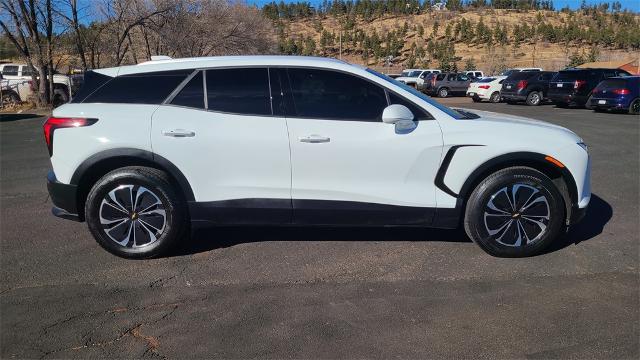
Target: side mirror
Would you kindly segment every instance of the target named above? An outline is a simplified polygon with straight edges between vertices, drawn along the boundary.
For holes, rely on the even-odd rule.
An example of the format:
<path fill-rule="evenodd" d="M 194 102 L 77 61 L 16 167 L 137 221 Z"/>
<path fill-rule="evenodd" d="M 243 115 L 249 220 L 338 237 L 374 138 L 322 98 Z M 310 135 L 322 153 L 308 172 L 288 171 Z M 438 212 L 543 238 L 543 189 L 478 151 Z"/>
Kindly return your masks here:
<path fill-rule="evenodd" d="M 391 124 L 395 125 L 395 132 L 398 134 L 405 134 L 410 132 L 414 130 L 417 126 L 414 121 L 414 115 L 406 106 L 398 104 L 394 104 L 385 108 L 383 112 L 382 117 L 383 122 L 387 124 Z"/>

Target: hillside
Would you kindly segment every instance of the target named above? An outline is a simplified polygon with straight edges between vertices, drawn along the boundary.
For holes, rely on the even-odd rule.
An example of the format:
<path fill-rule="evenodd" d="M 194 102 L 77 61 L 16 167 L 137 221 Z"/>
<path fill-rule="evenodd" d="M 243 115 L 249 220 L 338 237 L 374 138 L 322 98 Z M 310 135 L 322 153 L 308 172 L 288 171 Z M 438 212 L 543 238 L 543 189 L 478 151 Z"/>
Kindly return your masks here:
<path fill-rule="evenodd" d="M 419 10 L 409 14 L 385 14 L 375 17 L 356 16 L 352 13 L 338 14 L 327 12 L 289 18 L 279 15 L 274 21 L 278 32 L 280 48 L 283 53 L 340 57 L 348 61 L 377 68 L 387 64 L 396 69 L 409 67 L 462 68 L 474 67 L 492 74 L 508 67 L 535 66 L 555 70 L 589 61 L 631 60 L 639 58 L 640 38 L 640 15 L 632 13 L 613 13 L 593 9 L 585 11 L 574 11 L 483 9 L 468 9 L 464 11 L 443 11 Z"/>

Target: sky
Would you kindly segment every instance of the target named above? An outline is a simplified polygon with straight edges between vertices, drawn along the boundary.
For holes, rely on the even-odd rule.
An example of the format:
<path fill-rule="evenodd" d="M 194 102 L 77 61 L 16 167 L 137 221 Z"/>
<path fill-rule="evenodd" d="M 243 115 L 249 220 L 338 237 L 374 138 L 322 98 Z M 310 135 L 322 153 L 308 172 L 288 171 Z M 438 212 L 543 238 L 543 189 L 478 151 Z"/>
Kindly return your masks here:
<path fill-rule="evenodd" d="M 579 8 L 582 0 L 553 0 L 554 7 L 558 10 L 568 5 L 570 8 L 574 9 Z M 617 0 L 622 4 L 624 10 L 626 7 L 626 9 L 637 12 L 640 12 L 640 0 Z M 611 4 L 616 0 L 586 0 L 587 4 L 591 5 L 594 4 L 598 4 L 607 2 Z M 270 0 L 245 0 L 249 3 L 256 4 L 260 6 L 266 3 L 272 2 Z M 315 4 L 321 3 L 322 0 L 302 0 Z M 286 2 L 296 2 L 296 0 L 283 0 Z M 281 0 L 276 0 L 277 3 Z"/>

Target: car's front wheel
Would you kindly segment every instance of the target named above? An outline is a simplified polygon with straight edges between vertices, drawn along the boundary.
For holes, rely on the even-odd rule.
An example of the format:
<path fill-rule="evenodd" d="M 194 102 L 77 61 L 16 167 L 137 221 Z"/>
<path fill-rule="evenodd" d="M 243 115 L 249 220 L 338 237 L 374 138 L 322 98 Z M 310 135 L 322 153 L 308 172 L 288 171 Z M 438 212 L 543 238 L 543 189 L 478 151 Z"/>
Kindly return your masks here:
<path fill-rule="evenodd" d="M 563 197 L 551 179 L 535 169 L 527 167 L 511 167 L 496 172 L 480 182 L 468 199 L 465 214 L 464 224 L 467 235 L 490 255 L 505 257 L 518 257 L 531 256 L 541 252 L 562 233 L 565 222 L 565 210 Z"/>
<path fill-rule="evenodd" d="M 110 172 L 97 181 L 88 195 L 85 207 L 85 217 L 89 228 L 95 239 L 103 248 L 116 255 L 127 258 L 145 258 L 154 257 L 167 253 L 188 231 L 188 220 L 185 202 L 173 186 L 167 174 L 159 170 L 146 167 L 126 167 Z"/>

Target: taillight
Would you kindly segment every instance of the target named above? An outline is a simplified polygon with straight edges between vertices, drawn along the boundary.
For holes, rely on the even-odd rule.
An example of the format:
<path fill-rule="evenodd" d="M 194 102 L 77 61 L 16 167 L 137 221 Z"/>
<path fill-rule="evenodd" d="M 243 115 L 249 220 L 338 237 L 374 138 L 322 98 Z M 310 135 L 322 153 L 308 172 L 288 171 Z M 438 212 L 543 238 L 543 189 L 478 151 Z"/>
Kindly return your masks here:
<path fill-rule="evenodd" d="M 576 80 L 574 83 L 574 89 L 578 89 L 586 84 L 586 81 L 584 80 Z"/>
<path fill-rule="evenodd" d="M 522 90 L 522 89 L 526 88 L 528 82 L 525 80 L 520 80 L 517 84 L 516 86 L 518 90 Z"/>
<path fill-rule="evenodd" d="M 45 140 L 49 151 L 49 155 L 52 156 L 53 150 L 53 139 L 54 131 L 61 128 L 80 127 L 88 126 L 94 124 L 99 119 L 75 118 L 61 118 L 51 117 L 44 123 L 43 127 Z"/>
<path fill-rule="evenodd" d="M 616 89 L 612 90 L 613 93 L 619 95 L 626 95 L 630 94 L 630 90 L 625 88 L 623 89 Z"/>
<path fill-rule="evenodd" d="M 483 89 L 488 89 L 491 87 L 488 85 L 481 85 L 479 86 L 478 87 L 478 88 Z"/>

